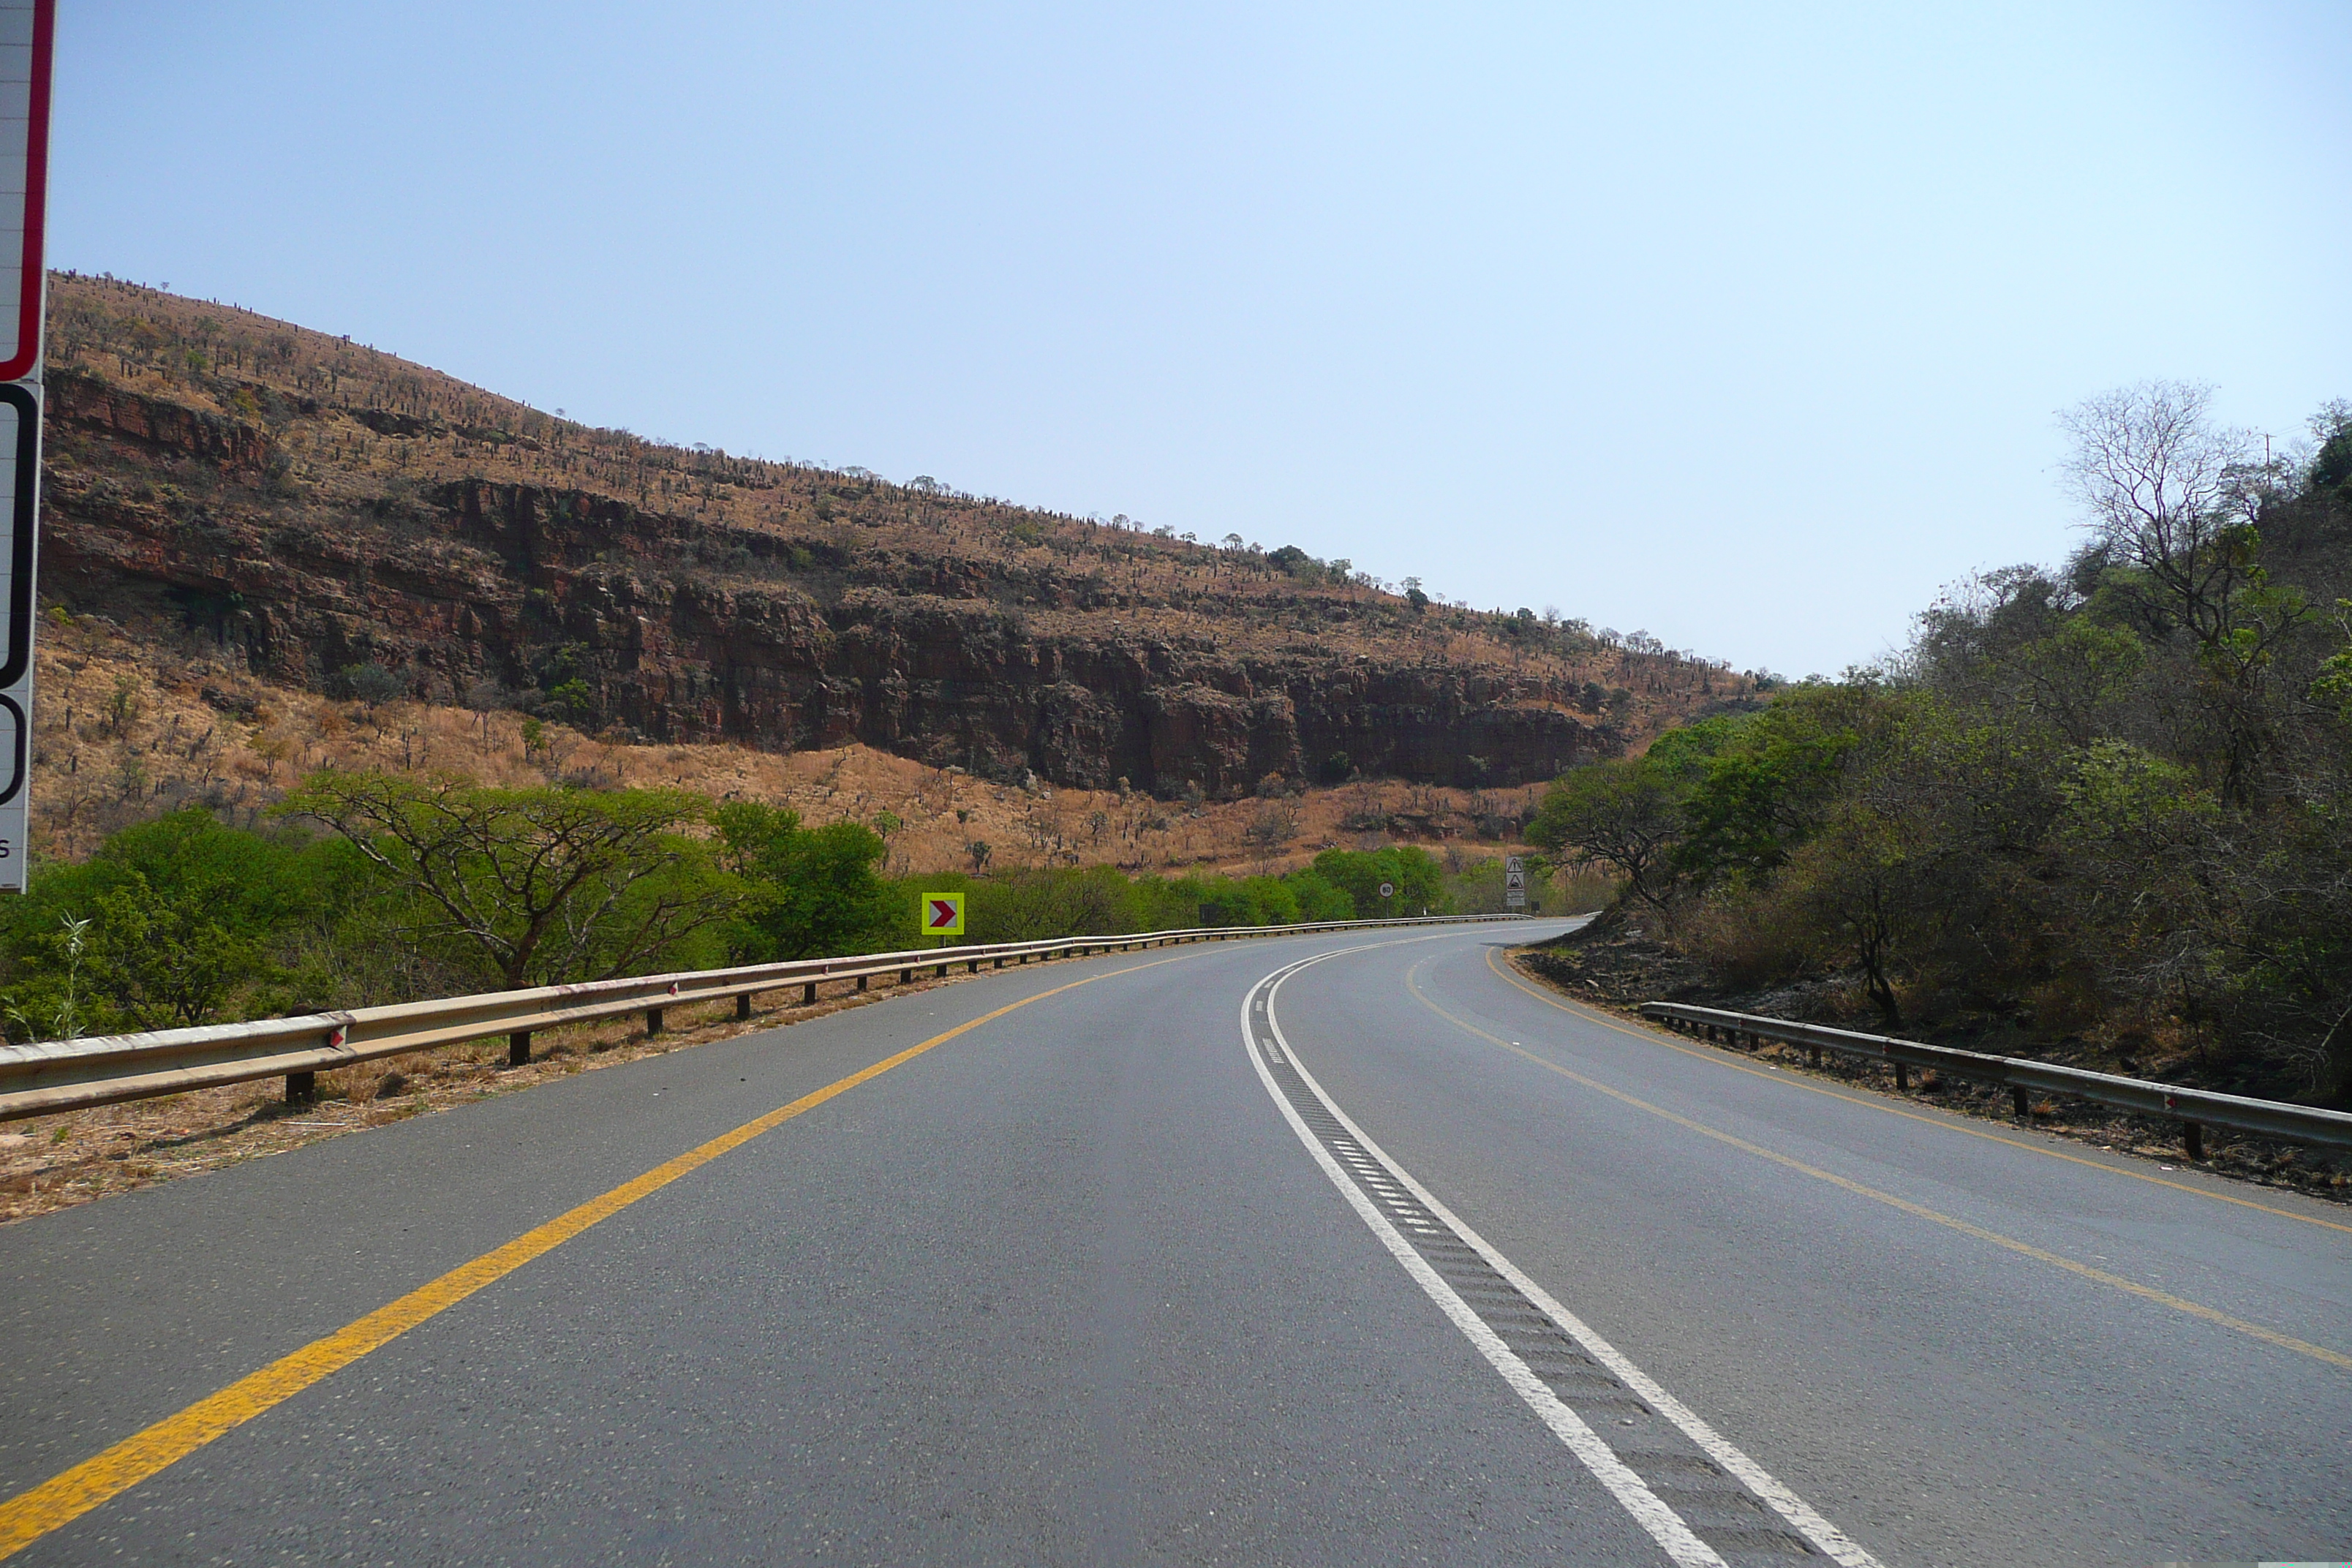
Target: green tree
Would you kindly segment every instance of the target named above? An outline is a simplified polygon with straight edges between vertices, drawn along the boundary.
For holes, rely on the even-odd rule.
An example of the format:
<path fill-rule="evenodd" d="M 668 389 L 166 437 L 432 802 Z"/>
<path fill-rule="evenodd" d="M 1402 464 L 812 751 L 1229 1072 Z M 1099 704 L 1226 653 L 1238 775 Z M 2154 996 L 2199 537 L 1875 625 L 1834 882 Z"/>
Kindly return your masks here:
<path fill-rule="evenodd" d="M 703 821 L 709 804 L 681 790 L 488 789 L 455 774 L 422 779 L 329 772 L 311 776 L 275 809 L 319 820 L 343 836 L 388 882 L 414 898 L 415 928 L 422 938 L 473 957 L 509 988 L 605 978 L 704 957 L 714 928 L 736 914 L 747 897 L 741 879 L 717 866 L 711 845 L 683 831 Z"/>
<path fill-rule="evenodd" d="M 9 1003 L 26 1026 L 58 1023 L 64 987 L 87 988 L 93 1018 L 148 1029 L 203 1024 L 272 1008 L 289 982 L 305 936 L 325 929 L 341 908 L 366 891 L 367 873 L 341 860 L 331 848 L 291 833 L 259 834 L 232 828 L 193 806 L 116 832 L 85 865 L 47 867 L 7 910 L 4 938 L 12 974 Z"/>
<path fill-rule="evenodd" d="M 1350 900 L 1353 918 L 1371 919 L 1418 915 L 1425 909 L 1433 913 L 1444 913 L 1452 907 L 1444 892 L 1442 866 L 1432 855 L 1417 847 L 1391 845 L 1375 851 L 1325 850 L 1312 863 L 1315 873 Z M 1384 882 L 1395 889 L 1391 897 L 1384 900 L 1378 890 Z"/>
<path fill-rule="evenodd" d="M 1286 874 L 1281 879 L 1291 891 L 1298 910 L 1298 920 L 1307 922 L 1343 921 L 1355 918 L 1355 905 L 1351 896 L 1312 868 L 1301 868 Z"/>
<path fill-rule="evenodd" d="M 803 827 L 796 811 L 744 801 L 719 805 L 711 815 L 721 847 L 721 863 L 750 889 L 750 897 L 733 922 L 733 944 L 739 956 L 751 962 L 779 962 L 857 952 L 893 930 L 896 900 L 877 869 L 887 849 L 883 838 L 864 826 L 844 821 L 815 828 Z"/>
<path fill-rule="evenodd" d="M 1673 878 L 1671 857 L 1682 836 L 1681 791 L 1658 769 L 1639 759 L 1615 759 L 1578 768 L 1552 784 L 1528 831 L 1528 842 L 1581 866 L 1600 866 L 1625 879 L 1628 892 L 1662 910 Z"/>

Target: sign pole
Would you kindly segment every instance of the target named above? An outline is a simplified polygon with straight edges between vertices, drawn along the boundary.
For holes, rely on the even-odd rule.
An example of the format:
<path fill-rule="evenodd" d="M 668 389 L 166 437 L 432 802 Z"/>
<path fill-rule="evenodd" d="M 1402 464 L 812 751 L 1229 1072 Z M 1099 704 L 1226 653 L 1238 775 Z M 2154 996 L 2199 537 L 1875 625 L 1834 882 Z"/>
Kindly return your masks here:
<path fill-rule="evenodd" d="M 28 873 L 29 792 L 33 735 L 37 526 L 42 427 L 42 338 L 46 299 L 45 234 L 46 180 L 55 0 L 0 0 L 0 492 L 9 510 L 0 531 L 7 553 L 0 581 L 0 892 L 23 892 Z"/>

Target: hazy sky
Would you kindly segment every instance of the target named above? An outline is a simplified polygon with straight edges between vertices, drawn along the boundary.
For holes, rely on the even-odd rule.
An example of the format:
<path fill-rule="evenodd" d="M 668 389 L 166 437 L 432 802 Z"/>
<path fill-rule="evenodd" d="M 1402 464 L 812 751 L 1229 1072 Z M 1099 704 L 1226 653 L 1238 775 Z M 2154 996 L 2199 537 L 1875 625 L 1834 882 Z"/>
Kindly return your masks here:
<path fill-rule="evenodd" d="M 1007 499 L 1311 550 L 1486 606 L 1559 608 L 1749 667 L 1832 671 L 1896 644 L 1940 585 L 1982 567 L 2062 557 L 2075 537 L 2054 477 L 2057 408 L 2153 375 L 2215 382 L 2230 420 L 2290 437 L 2322 400 L 2352 395 L 2352 4 L 1885 5 L 1147 5 L 200 4 L 194 0 L 60 0 L 50 258 L 237 303 L 392 350 L 541 406 L 664 437 L 939 479 Z"/>

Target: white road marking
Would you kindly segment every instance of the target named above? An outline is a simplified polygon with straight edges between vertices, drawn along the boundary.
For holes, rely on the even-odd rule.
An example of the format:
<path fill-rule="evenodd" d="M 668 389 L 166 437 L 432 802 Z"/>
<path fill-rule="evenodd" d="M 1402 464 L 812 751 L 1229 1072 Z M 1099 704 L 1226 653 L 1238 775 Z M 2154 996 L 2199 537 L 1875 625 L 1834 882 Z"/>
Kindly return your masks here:
<path fill-rule="evenodd" d="M 1242 1014 L 1244 1045 L 1254 1038 L 1249 1012 L 1255 1004 L 1306 1088 L 1372 1160 L 1598 1362 L 1841 1568 L 1884 1568 L 1877 1560 L 1671 1394 L 1457 1216 L 1372 1140 L 1320 1086 L 1283 1036 L 1274 1007 L 1280 987 L 1293 974 L 1321 961 L 1364 950 L 1353 947 L 1298 961 L 1265 976 L 1254 988 Z M 1410 1244 L 1308 1128 L 1254 1050 L 1251 1065 L 1297 1136 L 1375 1236 L 1505 1380 L 1682 1568 L 1724 1561 L 1512 1352 Z M 1381 1181 L 1366 1172 L 1364 1184 Z M 1426 1235 L 1430 1227 L 1408 1220 Z"/>

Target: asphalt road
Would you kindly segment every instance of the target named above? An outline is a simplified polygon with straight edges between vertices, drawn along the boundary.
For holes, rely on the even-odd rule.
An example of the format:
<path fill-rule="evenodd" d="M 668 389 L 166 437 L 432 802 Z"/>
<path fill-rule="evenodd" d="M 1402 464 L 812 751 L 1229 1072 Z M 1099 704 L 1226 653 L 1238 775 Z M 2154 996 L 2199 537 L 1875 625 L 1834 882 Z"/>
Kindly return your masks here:
<path fill-rule="evenodd" d="M 1464 928 L 1211 944 L 1014 970 L 404 1122 L 0 1229 L 0 1496 L 48 1499 L 21 1563 L 2042 1563 L 2352 1559 L 2352 1214 L 1801 1078 L 1565 1005 L 1500 972 L 1498 944 L 1557 928 Z M 96 1456 L 148 1453 L 185 1409 L 730 1130 L 1024 998 L 1031 998 L 681 1173 L 330 1373 L 294 1375 L 223 1432 L 94 1507 L 53 1482 Z"/>

